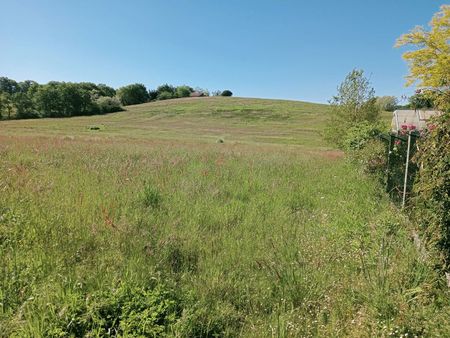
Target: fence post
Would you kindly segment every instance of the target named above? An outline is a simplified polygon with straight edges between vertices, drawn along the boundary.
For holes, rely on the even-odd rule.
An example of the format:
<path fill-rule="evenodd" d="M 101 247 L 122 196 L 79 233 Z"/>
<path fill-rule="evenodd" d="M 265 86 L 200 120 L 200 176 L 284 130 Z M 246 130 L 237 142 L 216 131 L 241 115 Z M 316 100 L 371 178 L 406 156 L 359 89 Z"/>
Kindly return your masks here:
<path fill-rule="evenodd" d="M 404 182 L 403 193 L 402 208 L 404 208 L 405 207 L 406 197 L 407 184 L 408 178 L 409 160 L 410 154 L 411 136 L 411 132 L 408 132 L 408 143 L 407 148 L 405 173 Z"/>

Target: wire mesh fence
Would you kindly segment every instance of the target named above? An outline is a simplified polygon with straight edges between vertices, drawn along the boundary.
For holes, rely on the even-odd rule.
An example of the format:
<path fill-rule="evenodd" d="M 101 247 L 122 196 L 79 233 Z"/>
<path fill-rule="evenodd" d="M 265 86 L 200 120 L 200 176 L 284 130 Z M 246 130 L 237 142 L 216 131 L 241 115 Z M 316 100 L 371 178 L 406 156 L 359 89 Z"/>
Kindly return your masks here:
<path fill-rule="evenodd" d="M 418 170 L 418 166 L 412 159 L 417 149 L 417 141 L 421 134 L 412 126 L 403 126 L 399 131 L 380 135 L 381 139 L 386 143 L 386 154 L 387 162 L 384 179 L 385 183 L 386 191 L 397 205 L 404 207 L 411 194 L 413 188 L 414 180 Z"/>

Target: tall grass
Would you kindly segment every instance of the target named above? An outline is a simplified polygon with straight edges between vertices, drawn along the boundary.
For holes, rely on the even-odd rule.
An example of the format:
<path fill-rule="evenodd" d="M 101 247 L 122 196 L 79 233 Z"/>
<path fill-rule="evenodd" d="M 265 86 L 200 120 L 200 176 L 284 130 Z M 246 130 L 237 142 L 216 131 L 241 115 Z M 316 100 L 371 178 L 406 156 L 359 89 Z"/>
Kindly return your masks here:
<path fill-rule="evenodd" d="M 173 143 L 140 144 L 131 142 L 107 141 L 88 142 L 65 139 L 3 137 L 0 148 L 0 331 L 2 336 L 89 336 L 141 334 L 145 336 L 295 336 L 446 336 L 450 331 L 448 294 L 424 257 L 420 257 L 409 238 L 407 221 L 390 204 L 377 185 L 344 160 L 299 152 L 295 148 L 263 147 L 246 145 L 202 144 L 194 148 Z"/>

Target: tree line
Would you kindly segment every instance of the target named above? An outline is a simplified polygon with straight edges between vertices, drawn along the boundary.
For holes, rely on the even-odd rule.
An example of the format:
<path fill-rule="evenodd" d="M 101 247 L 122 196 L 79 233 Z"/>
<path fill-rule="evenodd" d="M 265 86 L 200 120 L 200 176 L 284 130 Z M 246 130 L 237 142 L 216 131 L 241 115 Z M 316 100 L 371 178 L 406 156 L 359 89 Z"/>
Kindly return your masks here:
<path fill-rule="evenodd" d="M 185 85 L 176 87 L 168 84 L 161 85 L 154 90 L 149 90 L 142 84 L 136 83 L 121 87 L 117 90 L 104 84 L 96 84 L 89 82 L 83 82 L 77 83 L 52 81 L 46 84 L 42 84 L 29 80 L 20 82 L 4 77 L 0 77 L 0 119 L 18 119 L 48 117 L 65 117 L 111 113 L 123 110 L 123 106 L 161 100 L 194 96 L 210 96 L 209 90 L 194 88 Z M 216 96 L 233 96 L 230 90 L 212 92 Z"/>

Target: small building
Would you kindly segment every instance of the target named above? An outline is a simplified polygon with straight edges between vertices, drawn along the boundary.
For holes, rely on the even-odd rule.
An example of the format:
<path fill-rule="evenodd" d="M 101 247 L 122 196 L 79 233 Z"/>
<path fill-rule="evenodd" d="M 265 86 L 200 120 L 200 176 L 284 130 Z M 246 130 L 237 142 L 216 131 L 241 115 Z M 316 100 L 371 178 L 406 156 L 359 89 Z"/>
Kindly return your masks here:
<path fill-rule="evenodd" d="M 203 97 L 206 95 L 203 92 L 195 91 L 191 93 L 190 92 L 190 97 Z"/>
<path fill-rule="evenodd" d="M 427 122 L 431 117 L 440 115 L 441 113 L 435 110 L 422 110 L 416 109 L 418 110 L 397 110 L 393 112 L 393 116 L 391 125 L 393 133 L 402 129 L 402 125 L 412 126 L 419 131 L 425 129 L 427 126 Z"/>

